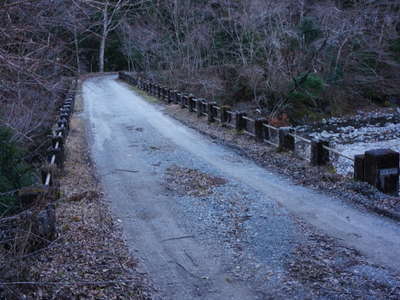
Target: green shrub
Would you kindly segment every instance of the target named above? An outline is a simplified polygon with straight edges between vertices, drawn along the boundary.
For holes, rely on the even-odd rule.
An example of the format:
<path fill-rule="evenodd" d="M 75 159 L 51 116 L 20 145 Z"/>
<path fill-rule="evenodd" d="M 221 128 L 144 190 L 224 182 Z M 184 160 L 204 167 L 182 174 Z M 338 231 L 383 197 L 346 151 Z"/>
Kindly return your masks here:
<path fill-rule="evenodd" d="M 288 94 L 289 106 L 290 110 L 289 115 L 292 121 L 316 120 L 322 116 L 324 109 L 327 105 L 323 100 L 321 96 L 323 92 L 325 87 L 325 83 L 323 79 L 316 74 L 302 74 L 294 79 L 293 90 Z"/>
<path fill-rule="evenodd" d="M 34 178 L 32 168 L 23 160 L 24 152 L 11 140 L 12 134 L 10 130 L 5 128 L 0 127 L 0 194 L 10 191 L 18 189 L 24 186 L 31 185 Z M 13 195 L 0 195 L 0 214 L 4 215 L 18 209 L 19 204 Z"/>
<path fill-rule="evenodd" d="M 289 98 L 295 101 L 300 101 L 310 105 L 314 104 L 314 103 L 321 94 L 323 92 L 325 83 L 324 83 L 323 79 L 316 74 L 301 74 L 294 79 L 294 83 L 295 89 L 289 93 Z"/>

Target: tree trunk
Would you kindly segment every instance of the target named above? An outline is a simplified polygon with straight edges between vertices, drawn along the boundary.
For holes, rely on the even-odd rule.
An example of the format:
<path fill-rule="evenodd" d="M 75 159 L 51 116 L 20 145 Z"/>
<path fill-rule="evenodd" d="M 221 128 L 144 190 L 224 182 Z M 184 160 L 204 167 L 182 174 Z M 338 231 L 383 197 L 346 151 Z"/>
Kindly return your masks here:
<path fill-rule="evenodd" d="M 99 51 L 99 72 L 104 72 L 104 60 L 106 41 L 108 33 L 108 21 L 109 23 L 108 16 L 108 1 L 107 1 L 104 6 L 103 13 L 103 27 L 100 44 Z"/>
<path fill-rule="evenodd" d="M 77 31 L 75 25 L 74 27 L 74 37 L 75 53 L 77 69 L 77 73 L 80 75 L 81 72 L 80 67 L 79 47 L 79 44 Z"/>
<path fill-rule="evenodd" d="M 99 53 L 99 72 L 104 72 L 104 57 L 106 41 L 106 37 L 104 34 L 101 39 Z"/>

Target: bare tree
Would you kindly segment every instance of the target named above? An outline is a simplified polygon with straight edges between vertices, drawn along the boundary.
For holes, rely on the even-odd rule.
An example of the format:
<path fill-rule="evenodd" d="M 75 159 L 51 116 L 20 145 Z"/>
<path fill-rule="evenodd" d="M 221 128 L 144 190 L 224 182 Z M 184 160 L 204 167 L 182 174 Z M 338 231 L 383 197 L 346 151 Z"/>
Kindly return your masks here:
<path fill-rule="evenodd" d="M 98 63 L 99 72 L 104 72 L 105 56 L 105 52 L 107 40 L 111 32 L 113 32 L 120 24 L 123 19 L 122 15 L 124 15 L 127 11 L 128 4 L 130 4 L 130 0 L 105 0 L 101 1 L 95 0 L 74 0 L 75 4 L 82 10 L 86 11 L 92 18 L 92 23 L 89 29 L 99 40 Z"/>

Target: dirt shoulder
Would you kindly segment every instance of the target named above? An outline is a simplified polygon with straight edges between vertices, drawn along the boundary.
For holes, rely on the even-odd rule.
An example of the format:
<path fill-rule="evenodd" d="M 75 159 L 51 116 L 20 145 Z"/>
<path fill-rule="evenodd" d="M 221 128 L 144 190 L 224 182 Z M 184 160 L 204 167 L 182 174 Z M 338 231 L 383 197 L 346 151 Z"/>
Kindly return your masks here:
<path fill-rule="evenodd" d="M 152 286 L 146 275 L 138 270 L 138 262 L 131 257 L 122 238 L 122 233 L 110 213 L 107 205 L 103 200 L 101 190 L 93 172 L 93 168 L 90 162 L 86 143 L 84 121 L 79 117 L 82 106 L 81 100 L 78 94 L 75 112 L 70 124 L 70 131 L 66 144 L 66 157 L 64 169 L 60 178 L 60 200 L 56 202 L 57 230 L 58 237 L 48 247 L 29 257 L 25 263 L 29 265 L 29 273 L 23 281 L 29 281 L 33 284 L 23 284 L 12 287 L 15 298 L 42 299 L 150 299 L 153 292 Z"/>

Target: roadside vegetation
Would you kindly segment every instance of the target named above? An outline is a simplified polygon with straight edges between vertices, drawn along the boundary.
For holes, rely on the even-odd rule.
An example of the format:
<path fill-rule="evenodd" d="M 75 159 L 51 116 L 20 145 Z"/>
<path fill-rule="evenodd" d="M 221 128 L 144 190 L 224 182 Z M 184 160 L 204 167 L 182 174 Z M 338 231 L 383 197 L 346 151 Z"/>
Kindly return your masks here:
<path fill-rule="evenodd" d="M 22 187 L 30 185 L 34 183 L 34 174 L 31 166 L 24 161 L 24 152 L 16 143 L 12 141 L 12 134 L 9 129 L 0 127 L 0 216 L 8 215 L 21 209 L 21 203 L 19 203 L 18 198 L 10 191 L 16 191 Z"/>
<path fill-rule="evenodd" d="M 273 118 L 286 113 L 293 124 L 316 120 L 331 115 L 339 115 L 367 105 L 390 105 L 400 98 L 399 56 L 400 6 L 394 1 L 354 1 L 350 0 L 330 1 L 274 1 L 254 0 L 236 1 L 224 0 L 218 1 L 151 1 L 126 16 L 121 24 L 118 32 L 124 54 L 132 71 L 140 71 L 146 77 L 189 92 L 230 105 L 240 104 L 255 108 L 262 114 Z"/>

